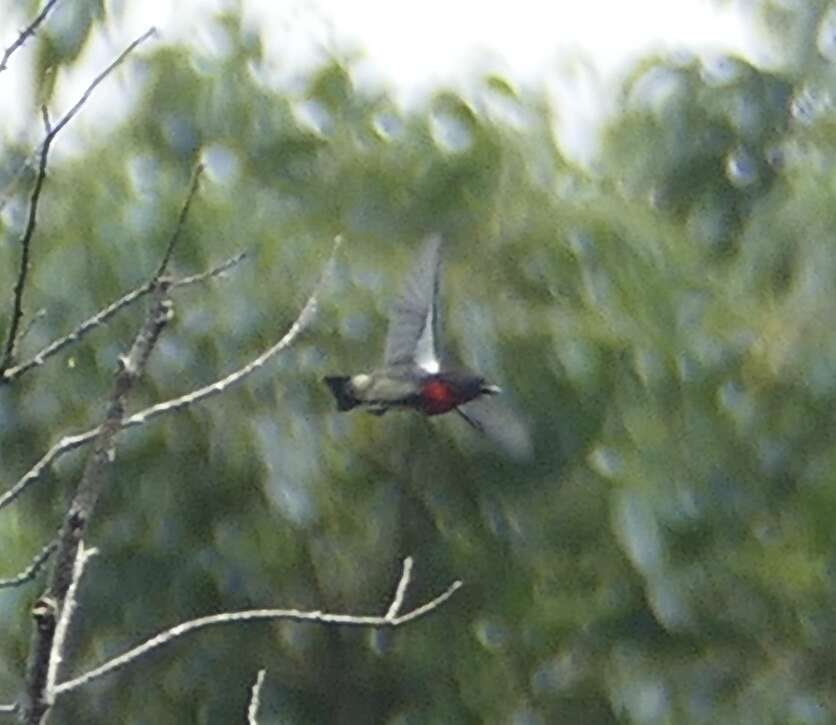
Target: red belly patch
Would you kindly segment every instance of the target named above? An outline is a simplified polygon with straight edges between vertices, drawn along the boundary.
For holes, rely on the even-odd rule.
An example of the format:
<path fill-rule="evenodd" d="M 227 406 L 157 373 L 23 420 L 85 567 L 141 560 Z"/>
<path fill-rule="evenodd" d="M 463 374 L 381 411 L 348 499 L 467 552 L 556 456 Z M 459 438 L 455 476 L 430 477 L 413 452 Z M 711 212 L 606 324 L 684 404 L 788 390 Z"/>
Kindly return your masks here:
<path fill-rule="evenodd" d="M 461 402 L 452 386 L 446 382 L 438 378 L 434 378 L 427 381 L 422 385 L 421 394 L 421 408 L 428 415 L 436 415 L 445 413 L 453 409 Z"/>

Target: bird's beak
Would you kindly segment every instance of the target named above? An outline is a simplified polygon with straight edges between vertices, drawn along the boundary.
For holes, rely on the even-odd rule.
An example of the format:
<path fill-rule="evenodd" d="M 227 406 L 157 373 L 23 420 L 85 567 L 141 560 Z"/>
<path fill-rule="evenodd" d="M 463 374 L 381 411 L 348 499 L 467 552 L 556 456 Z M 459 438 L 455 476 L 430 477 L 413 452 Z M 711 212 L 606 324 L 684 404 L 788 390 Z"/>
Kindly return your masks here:
<path fill-rule="evenodd" d="M 498 394 L 502 392 L 501 388 L 495 385 L 489 385 L 487 384 L 482 386 L 481 390 L 482 394 L 494 395 Z"/>

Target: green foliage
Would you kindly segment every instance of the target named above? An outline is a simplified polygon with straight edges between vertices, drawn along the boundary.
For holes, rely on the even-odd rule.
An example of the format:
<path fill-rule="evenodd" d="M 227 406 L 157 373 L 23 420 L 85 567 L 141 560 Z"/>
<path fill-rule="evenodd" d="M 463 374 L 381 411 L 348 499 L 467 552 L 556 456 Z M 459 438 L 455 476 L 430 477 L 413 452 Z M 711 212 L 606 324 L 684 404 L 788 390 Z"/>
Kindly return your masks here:
<path fill-rule="evenodd" d="M 174 260 L 178 274 L 193 273 L 245 248 L 250 259 L 220 282 L 177 293 L 177 318 L 157 348 L 135 407 L 191 390 L 242 365 L 287 330 L 319 275 L 336 233 L 347 237 L 314 327 L 297 345 L 244 385 L 191 410 L 123 434 L 113 478 L 99 509 L 90 543 L 102 548 L 85 581 L 70 668 L 77 673 L 164 627 L 204 613 L 264 605 L 365 613 L 385 611 L 404 555 L 416 556 L 415 580 L 406 604 L 418 603 L 460 577 L 467 586 L 433 617 L 393 633 L 261 624 L 202 634 L 58 704 L 60 722 L 240 722 L 257 668 L 268 668 L 262 722 L 438 723 L 442 722 L 825 723 L 833 704 L 834 580 L 836 333 L 833 160 L 836 136 L 829 114 L 798 111 L 810 88 L 803 71 L 767 72 L 734 58 L 714 67 L 652 59 L 639 66 L 625 86 L 623 110 L 608 127 L 595 177 L 571 166 L 555 148 L 546 104 L 491 75 L 467 97 L 440 90 L 424 108 L 404 113 L 386 96 L 355 89 L 351 64 L 327 63 L 301 89 L 276 91 L 264 79 L 260 43 L 227 14 L 216 26 L 229 42 L 216 57 L 177 47 L 160 48 L 141 62 L 140 99 L 124 123 L 89 142 L 85 155 L 51 165 L 34 250 L 29 307 L 48 311 L 25 340 L 29 354 L 152 273 L 174 227 L 193 165 L 202 158 L 208 169 Z M 379 362 L 388 307 L 422 235 L 435 230 L 446 236 L 447 333 L 460 356 L 510 391 L 505 398 L 530 428 L 531 460 L 511 460 L 452 417 L 338 415 L 321 375 L 362 370 Z M 7 487 L 60 435 L 99 422 L 115 362 L 142 318 L 136 308 L 13 386 L 0 389 L 0 468 Z M 83 463 L 84 452 L 69 456 L 4 516 L 1 538 L 6 570 L 22 564 L 50 536 Z M 0 593 L 7 623 L 0 638 L 0 700 L 11 701 L 18 690 L 28 641 L 30 590 Z M 0 286 L 11 287 L 20 219 L 5 217 Z M 809 71 L 823 84 L 823 65 Z"/>
<path fill-rule="evenodd" d="M 105 15 L 104 0 L 81 0 L 73 3 L 59 3 L 53 12 L 53 16 L 38 46 L 34 78 L 36 92 L 35 97 L 38 105 L 48 104 L 52 97 L 59 69 L 63 66 L 69 66 L 77 59 L 91 35 L 96 29 L 96 23 L 103 20 Z"/>

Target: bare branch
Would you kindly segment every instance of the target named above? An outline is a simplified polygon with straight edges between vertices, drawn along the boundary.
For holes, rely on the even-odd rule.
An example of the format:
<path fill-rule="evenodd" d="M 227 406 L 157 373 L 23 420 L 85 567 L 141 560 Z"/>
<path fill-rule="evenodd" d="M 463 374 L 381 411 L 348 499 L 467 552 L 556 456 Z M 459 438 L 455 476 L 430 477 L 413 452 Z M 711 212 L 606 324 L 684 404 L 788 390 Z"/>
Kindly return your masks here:
<path fill-rule="evenodd" d="M 7 705 L 0 705 L 0 714 L 14 714 L 18 712 L 19 708 L 18 704 L 9 704 Z"/>
<path fill-rule="evenodd" d="M 42 120 L 47 134 L 48 136 L 52 130 L 52 126 L 49 111 L 47 105 L 43 104 L 41 107 Z"/>
<path fill-rule="evenodd" d="M 13 578 L 5 579 L 0 579 L 0 588 L 10 588 L 20 586 L 34 579 L 47 561 L 57 546 L 57 540 L 53 540 L 43 547 L 39 553 L 34 558 L 29 566 L 21 573 Z"/>
<path fill-rule="evenodd" d="M 211 615 L 182 623 L 155 636 L 125 653 L 78 677 L 59 684 L 54 690 L 56 697 L 79 688 L 124 667 L 183 636 L 212 626 L 258 621 L 274 621 L 279 620 L 314 623 L 328 625 L 370 628 L 397 628 L 427 615 L 445 603 L 462 585 L 462 581 L 455 581 L 441 594 L 423 605 L 400 616 L 360 616 L 309 611 L 274 609 L 249 610 Z"/>
<path fill-rule="evenodd" d="M 37 29 L 44 21 L 49 13 L 59 0 L 48 0 L 41 11 L 27 27 L 20 33 L 18 37 L 4 52 L 2 58 L 0 58 L 0 72 L 7 69 L 9 59 L 26 41 L 30 37 L 34 36 Z"/>
<path fill-rule="evenodd" d="M 63 661 L 66 638 L 77 604 L 77 591 L 87 563 L 97 552 L 97 548 L 85 548 L 83 541 L 79 541 L 78 549 L 73 568 L 72 579 L 56 626 L 48 668 L 45 692 L 45 699 L 51 703 L 55 700 L 53 694 L 57 678 L 58 670 Z"/>
<path fill-rule="evenodd" d="M 412 557 L 405 557 L 403 564 L 402 575 L 397 587 L 395 595 L 389 609 L 386 614 L 386 619 L 392 619 L 396 617 L 402 606 L 405 594 L 410 582 L 413 563 Z"/>
<path fill-rule="evenodd" d="M 18 329 L 23 315 L 23 296 L 26 286 L 29 268 L 29 261 L 31 242 L 35 229 L 38 205 L 45 178 L 49 149 L 54 136 L 51 129 L 47 129 L 46 137 L 41 150 L 38 171 L 29 201 L 29 212 L 25 229 L 20 241 L 21 247 L 20 265 L 17 278 L 13 290 L 12 313 L 2 360 L 0 360 L 0 373 L 4 372 L 13 362 L 16 350 Z M 4 380 L 4 375 L 0 375 L 0 382 Z"/>
<path fill-rule="evenodd" d="M 88 333 L 103 325 L 120 311 L 150 293 L 154 287 L 152 279 L 124 295 L 83 322 L 78 327 L 68 334 L 51 342 L 30 359 L 5 371 L 3 375 L 6 382 L 10 382 L 34 368 L 42 365 L 51 357 L 59 353 L 68 346 L 80 340 Z M 205 272 L 174 280 L 171 284 L 171 290 L 177 289 L 218 277 L 239 263 L 247 255 L 242 252 L 226 260 L 216 267 Z M 2 497 L 0 497 L 0 508 L 2 508 Z"/>
<path fill-rule="evenodd" d="M 28 217 L 20 242 L 21 250 L 20 263 L 17 277 L 13 290 L 12 312 L 0 367 L 0 384 L 6 380 L 3 374 L 13 363 L 17 346 L 19 329 L 23 312 L 23 298 L 29 273 L 31 244 L 36 225 L 38 206 L 46 176 L 48 157 L 51 145 L 56 136 L 79 111 L 95 89 L 113 70 L 119 66 L 136 47 L 153 35 L 156 31 L 152 28 L 134 41 L 104 70 L 93 80 L 73 107 L 53 127 L 49 122 L 48 114 L 44 114 L 46 133 L 40 152 L 37 176 L 30 196 Z"/>
<path fill-rule="evenodd" d="M 263 685 L 266 673 L 266 669 L 260 669 L 251 691 L 251 696 L 247 713 L 248 721 L 248 725 L 258 725 L 258 711 L 260 704 L 260 695 Z"/>
<path fill-rule="evenodd" d="M 213 268 L 205 272 L 181 278 L 173 281 L 171 287 L 172 290 L 191 285 L 216 278 L 222 278 L 228 270 L 240 263 L 247 256 L 247 252 L 240 252 Z"/>
<path fill-rule="evenodd" d="M 141 286 L 127 293 L 83 322 L 74 330 L 65 336 L 51 342 L 28 361 L 8 369 L 3 373 L 2 378 L 5 382 L 11 382 L 33 368 L 43 365 L 47 359 L 60 352 L 66 347 L 78 341 L 89 332 L 105 323 L 122 309 L 148 294 L 153 288 L 153 283 L 149 281 Z"/>
<path fill-rule="evenodd" d="M 152 37 L 157 33 L 156 28 L 150 27 L 147 31 L 130 43 L 118 57 L 98 75 L 93 80 L 88 86 L 79 99 L 59 121 L 52 129 L 50 133 L 53 138 L 77 114 L 89 98 L 96 87 L 110 75 L 118 66 L 122 64 L 131 53 L 140 45 Z"/>
<path fill-rule="evenodd" d="M 62 455 L 78 448 L 94 439 L 100 429 L 96 428 L 81 434 L 63 437 L 12 487 L 0 497 L 0 510 L 14 502 L 27 488 L 41 477 L 52 464 L 56 460 Z"/>
<path fill-rule="evenodd" d="M 181 231 L 184 226 L 192 200 L 198 188 L 199 180 L 202 173 L 205 168 L 203 164 L 198 164 L 193 171 L 191 183 L 187 194 L 179 215 L 176 226 L 163 257 L 153 279 L 157 280 L 165 273 L 172 254 L 180 235 Z"/>
<path fill-rule="evenodd" d="M 164 278 L 157 281 L 150 312 L 140 329 L 128 354 L 121 357 L 104 421 L 98 429 L 94 446 L 59 533 L 57 550 L 45 593 L 37 602 L 33 613 L 36 623 L 33 634 L 26 674 L 26 700 L 23 710 L 22 722 L 33 725 L 41 723 L 51 707 L 53 695 L 49 687 L 55 653 L 55 640 L 66 605 L 68 593 L 74 580 L 83 537 L 105 484 L 106 474 L 115 456 L 115 439 L 122 426 L 126 398 L 144 371 L 148 359 L 162 331 L 172 317 L 172 306 L 168 294 L 169 282 Z"/>
<path fill-rule="evenodd" d="M 334 263 L 336 253 L 342 241 L 339 235 L 335 240 L 330 258 L 314 290 L 306 302 L 302 310 L 287 332 L 278 341 L 247 364 L 221 379 L 183 395 L 154 405 L 124 419 L 123 428 L 129 428 L 142 425 L 162 415 L 176 412 L 221 393 L 255 373 L 277 354 L 288 348 L 311 323 L 316 315 L 319 295 L 329 276 Z"/>
<path fill-rule="evenodd" d="M 149 407 L 124 419 L 121 424 L 123 429 L 139 426 L 165 414 L 176 412 L 220 393 L 254 373 L 273 357 L 290 346 L 312 321 L 316 312 L 320 292 L 328 278 L 334 263 L 336 253 L 341 243 L 341 237 L 336 237 L 331 255 L 315 288 L 302 310 L 285 335 L 263 353 L 246 365 L 225 377 L 185 395 Z M 0 496 L 0 510 L 9 505 L 31 485 L 42 476 L 59 457 L 90 442 L 98 435 L 100 428 L 95 428 L 82 433 L 63 437 L 11 488 Z"/>

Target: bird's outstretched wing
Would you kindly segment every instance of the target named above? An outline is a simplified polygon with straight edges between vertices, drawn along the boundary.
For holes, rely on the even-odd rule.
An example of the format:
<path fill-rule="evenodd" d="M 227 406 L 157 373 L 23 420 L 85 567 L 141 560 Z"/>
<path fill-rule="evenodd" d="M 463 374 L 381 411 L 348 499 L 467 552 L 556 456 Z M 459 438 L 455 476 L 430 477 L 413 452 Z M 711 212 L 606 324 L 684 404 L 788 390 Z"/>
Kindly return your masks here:
<path fill-rule="evenodd" d="M 434 235 L 427 240 L 417 262 L 407 278 L 401 293 L 391 309 L 385 348 L 384 361 L 387 366 L 404 365 L 417 365 L 431 373 L 439 372 L 440 364 L 441 329 L 438 306 L 440 280 L 441 246 L 441 236 Z"/>
<path fill-rule="evenodd" d="M 533 444 L 527 423 L 511 406 L 491 397 L 483 397 L 456 408 L 459 415 L 475 429 L 486 436 L 494 449 L 500 451 L 506 456 L 520 462 L 530 462 L 534 455 Z"/>

